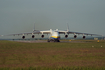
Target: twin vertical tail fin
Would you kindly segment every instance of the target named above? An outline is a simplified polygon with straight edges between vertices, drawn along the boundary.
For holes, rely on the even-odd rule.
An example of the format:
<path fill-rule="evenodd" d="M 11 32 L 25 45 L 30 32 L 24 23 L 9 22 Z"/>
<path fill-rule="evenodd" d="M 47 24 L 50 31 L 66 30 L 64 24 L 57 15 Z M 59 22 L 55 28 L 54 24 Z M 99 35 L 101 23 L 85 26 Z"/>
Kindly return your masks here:
<path fill-rule="evenodd" d="M 35 30 L 35 23 L 34 26 L 33 33 Z"/>
<path fill-rule="evenodd" d="M 38 31 L 40 30 L 35 30 L 35 23 L 34 26 L 33 33 L 34 31 Z"/>
<path fill-rule="evenodd" d="M 67 22 L 67 31 L 69 31 L 69 26 Z"/>

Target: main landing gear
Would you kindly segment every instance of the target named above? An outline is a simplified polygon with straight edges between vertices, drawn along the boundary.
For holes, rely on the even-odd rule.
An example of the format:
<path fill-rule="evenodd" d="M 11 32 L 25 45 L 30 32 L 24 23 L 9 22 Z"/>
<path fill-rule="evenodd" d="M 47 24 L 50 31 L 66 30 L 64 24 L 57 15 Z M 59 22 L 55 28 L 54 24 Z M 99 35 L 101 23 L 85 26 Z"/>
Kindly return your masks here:
<path fill-rule="evenodd" d="M 50 40 L 49 38 L 47 42 L 61 42 L 57 39 L 52 39 Z"/>

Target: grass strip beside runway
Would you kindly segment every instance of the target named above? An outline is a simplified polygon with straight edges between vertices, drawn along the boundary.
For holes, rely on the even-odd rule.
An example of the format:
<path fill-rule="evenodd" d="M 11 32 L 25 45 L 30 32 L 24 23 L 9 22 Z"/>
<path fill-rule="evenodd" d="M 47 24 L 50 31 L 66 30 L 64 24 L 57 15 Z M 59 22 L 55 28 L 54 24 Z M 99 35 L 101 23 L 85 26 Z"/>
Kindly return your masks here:
<path fill-rule="evenodd" d="M 34 69 L 39 70 L 44 69 L 53 70 L 53 69 L 57 70 L 61 69 L 62 70 L 68 69 L 76 70 L 74 69 L 81 70 L 85 69 L 90 70 L 101 69 L 105 69 L 105 41 L 101 41 L 99 42 L 92 40 L 93 41 L 87 40 L 83 42 L 79 42 L 74 43 L 70 42 L 60 43 L 26 43 L 10 41 L 0 41 L 0 69 L 18 69 L 16 70 L 25 69 Z"/>

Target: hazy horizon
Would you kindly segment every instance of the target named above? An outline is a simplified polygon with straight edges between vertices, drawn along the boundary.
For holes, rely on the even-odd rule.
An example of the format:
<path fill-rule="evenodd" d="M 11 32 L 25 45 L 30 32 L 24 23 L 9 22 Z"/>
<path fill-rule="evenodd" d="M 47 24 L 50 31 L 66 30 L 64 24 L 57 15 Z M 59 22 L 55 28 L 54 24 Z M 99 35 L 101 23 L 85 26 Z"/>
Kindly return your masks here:
<path fill-rule="evenodd" d="M 0 35 L 4 35 L 16 33 L 29 32 L 31 32 L 33 29 L 35 23 L 35 29 L 40 30 L 56 29 L 65 30 L 67 29 L 67 22 L 69 25 L 69 27 L 71 31 L 80 32 L 96 34 L 105 35 L 105 4 L 105 0 L 76 0 L 78 1 L 70 0 L 0 0 Z"/>

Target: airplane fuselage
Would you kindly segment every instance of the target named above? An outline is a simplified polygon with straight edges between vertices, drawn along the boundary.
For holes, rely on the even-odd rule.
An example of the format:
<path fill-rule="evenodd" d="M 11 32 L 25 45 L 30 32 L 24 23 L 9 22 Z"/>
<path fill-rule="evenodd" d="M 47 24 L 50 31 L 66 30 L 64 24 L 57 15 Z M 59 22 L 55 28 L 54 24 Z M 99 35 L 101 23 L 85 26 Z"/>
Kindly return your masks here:
<path fill-rule="evenodd" d="M 60 38 L 60 35 L 58 31 L 56 30 L 51 30 L 51 33 L 48 41 L 50 41 L 59 42 Z"/>

